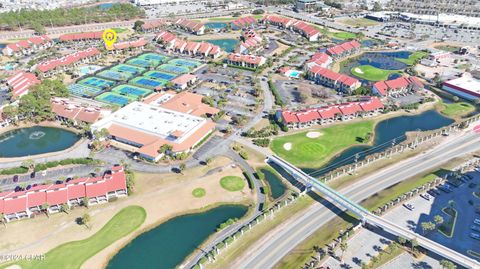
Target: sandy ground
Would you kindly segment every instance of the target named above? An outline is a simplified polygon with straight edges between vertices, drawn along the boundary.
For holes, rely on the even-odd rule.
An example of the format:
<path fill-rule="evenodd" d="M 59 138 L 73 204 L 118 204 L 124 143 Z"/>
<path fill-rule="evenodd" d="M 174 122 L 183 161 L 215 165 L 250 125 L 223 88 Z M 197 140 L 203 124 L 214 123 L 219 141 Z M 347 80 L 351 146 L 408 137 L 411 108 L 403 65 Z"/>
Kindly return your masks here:
<path fill-rule="evenodd" d="M 361 74 L 365 73 L 359 68 L 357 67 L 353 70 L 356 72 L 360 74 Z"/>
<path fill-rule="evenodd" d="M 290 151 L 292 147 L 292 143 L 288 142 L 289 143 L 285 143 L 283 146 L 285 150 Z"/>
<path fill-rule="evenodd" d="M 324 135 L 321 132 L 313 131 L 309 132 L 305 135 L 309 138 L 317 138 L 321 136 L 322 135 Z"/>
<path fill-rule="evenodd" d="M 137 174 L 136 193 L 130 197 L 120 199 L 114 202 L 92 207 L 88 209 L 81 207 L 74 209 L 68 214 L 55 214 L 48 218 L 42 215 L 38 216 L 34 219 L 9 223 L 6 227 L 0 226 L 0 254 L 42 254 L 63 243 L 86 238 L 94 234 L 120 210 L 129 205 L 141 205 L 147 212 L 147 217 L 140 229 L 128 236 L 119 240 L 93 257 L 84 264 L 81 268 L 98 268 L 108 262 L 108 258 L 112 256 L 122 247 L 143 231 L 147 230 L 173 217 L 204 208 L 219 203 L 249 203 L 254 197 L 247 187 L 242 192 L 228 192 L 221 188 L 219 181 L 221 177 L 229 175 L 242 176 L 242 171 L 231 163 L 229 159 L 221 157 L 216 159 L 209 166 L 203 166 L 188 170 L 184 175 L 172 174 Z M 75 223 L 75 219 L 87 212 L 92 216 L 92 230 L 87 229 Z M 208 194 L 201 198 L 194 198 L 191 191 L 199 187 L 204 188 Z"/>

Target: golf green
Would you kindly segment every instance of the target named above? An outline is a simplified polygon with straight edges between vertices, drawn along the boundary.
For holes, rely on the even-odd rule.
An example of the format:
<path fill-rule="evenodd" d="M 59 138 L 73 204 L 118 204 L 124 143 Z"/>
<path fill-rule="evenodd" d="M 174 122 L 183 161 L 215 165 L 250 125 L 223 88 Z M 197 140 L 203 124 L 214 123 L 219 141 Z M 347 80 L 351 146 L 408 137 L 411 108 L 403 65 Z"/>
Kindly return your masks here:
<path fill-rule="evenodd" d="M 399 61 L 408 65 L 412 65 L 415 64 L 416 61 L 425 57 L 428 56 L 428 53 L 424 51 L 417 51 L 409 55 L 409 57 L 405 59 L 406 58 L 395 58 L 396 61 Z"/>
<path fill-rule="evenodd" d="M 311 131 L 306 131 L 290 135 L 279 137 L 274 139 L 271 144 L 271 148 L 274 153 L 295 165 L 306 168 L 319 167 L 330 159 L 336 154 L 354 145 L 361 143 L 368 133 L 373 133 L 374 125 L 374 121 L 370 120 L 367 121 L 336 125 L 324 128 L 320 128 L 311 133 L 312 135 L 306 136 Z"/>
<path fill-rule="evenodd" d="M 353 39 L 357 37 L 355 33 L 345 32 L 334 32 L 336 33 L 332 33 L 332 34 L 334 38 L 343 39 Z"/>
<path fill-rule="evenodd" d="M 359 65 L 361 66 L 354 67 L 351 69 L 351 73 L 356 76 L 362 79 L 364 79 L 370 81 L 376 81 L 387 80 L 390 74 L 397 73 L 401 71 L 402 70 L 389 70 L 377 68 L 373 66 L 369 65 Z"/>

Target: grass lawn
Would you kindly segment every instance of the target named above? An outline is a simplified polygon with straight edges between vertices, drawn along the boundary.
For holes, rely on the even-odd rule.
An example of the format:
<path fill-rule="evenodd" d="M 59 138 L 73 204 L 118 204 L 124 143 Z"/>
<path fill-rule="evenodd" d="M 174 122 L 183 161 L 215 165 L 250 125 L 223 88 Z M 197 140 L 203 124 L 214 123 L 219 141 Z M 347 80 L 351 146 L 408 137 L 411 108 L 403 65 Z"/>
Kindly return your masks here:
<path fill-rule="evenodd" d="M 374 121 L 370 120 L 367 121 L 336 125 L 324 128 L 320 128 L 315 131 L 320 132 L 320 136 L 313 138 L 306 137 L 307 131 L 294 134 L 275 138 L 270 145 L 273 152 L 288 161 L 297 166 L 310 168 L 319 167 L 326 162 L 336 154 L 344 150 L 353 145 L 365 143 L 363 140 L 368 133 L 373 133 L 374 125 Z M 286 147 L 287 142 L 292 144 L 290 150 Z"/>
<path fill-rule="evenodd" d="M 439 226 L 438 231 L 442 234 L 449 238 L 451 238 L 453 235 L 455 227 L 457 216 L 457 212 L 454 208 L 448 207 L 446 207 L 441 210 L 450 217 L 449 218 L 449 219 Z"/>
<path fill-rule="evenodd" d="M 221 187 L 228 191 L 235 192 L 233 191 L 238 191 L 242 190 L 245 186 L 245 182 L 241 177 L 235 176 L 227 176 L 222 178 L 221 177 L 220 183 Z"/>
<path fill-rule="evenodd" d="M 389 70 L 377 68 L 373 66 L 369 65 L 360 65 L 362 66 L 358 66 L 351 69 L 352 74 L 360 78 L 370 81 L 374 81 L 387 80 L 390 74 L 397 73 L 401 70 Z"/>
<path fill-rule="evenodd" d="M 436 45 L 438 46 L 434 46 L 434 48 L 445 51 L 452 52 L 458 51 L 461 48 L 457 46 L 445 45 Z"/>
<path fill-rule="evenodd" d="M 354 33 L 348 32 L 336 32 L 332 33 L 332 35 L 334 38 L 341 39 L 353 39 L 357 37 L 358 36 Z"/>
<path fill-rule="evenodd" d="M 379 24 L 379 22 L 372 20 L 364 18 L 351 18 L 347 19 L 343 19 L 339 21 L 341 23 L 356 27 L 363 27 L 370 26 L 374 26 Z"/>
<path fill-rule="evenodd" d="M 456 117 L 465 115 L 475 110 L 475 108 L 473 105 L 466 102 L 459 102 L 455 103 L 441 103 L 440 105 L 442 106 L 441 110 L 440 110 L 443 115 L 450 117 Z"/>
<path fill-rule="evenodd" d="M 139 206 L 128 206 L 120 211 L 104 226 L 96 233 L 90 237 L 83 240 L 70 242 L 61 245 L 51 250 L 45 254 L 45 260 L 41 261 L 23 261 L 18 263 L 23 269 L 36 268 L 43 268 L 47 269 L 54 268 L 60 268 L 69 269 L 80 268 L 85 261 L 114 242 L 136 230 L 145 221 L 146 215 L 145 210 Z"/>
<path fill-rule="evenodd" d="M 129 29 L 125 28 L 112 28 L 112 30 L 113 30 L 117 33 L 121 33 L 129 31 Z"/>
<path fill-rule="evenodd" d="M 198 198 L 202 197 L 206 195 L 206 190 L 202 188 L 197 188 L 192 191 L 192 195 L 197 198 Z"/>
<path fill-rule="evenodd" d="M 419 59 L 421 59 L 427 56 L 428 54 L 427 52 L 421 51 L 417 51 L 411 54 L 410 54 L 409 58 L 395 58 L 396 61 L 402 62 L 408 65 L 412 65 Z"/>
<path fill-rule="evenodd" d="M 411 190 L 424 184 L 434 180 L 438 176 L 432 173 L 425 176 L 419 179 L 415 177 L 398 183 L 371 196 L 366 200 L 361 202 L 362 206 L 371 211 L 376 209 L 401 195 L 410 191 Z"/>

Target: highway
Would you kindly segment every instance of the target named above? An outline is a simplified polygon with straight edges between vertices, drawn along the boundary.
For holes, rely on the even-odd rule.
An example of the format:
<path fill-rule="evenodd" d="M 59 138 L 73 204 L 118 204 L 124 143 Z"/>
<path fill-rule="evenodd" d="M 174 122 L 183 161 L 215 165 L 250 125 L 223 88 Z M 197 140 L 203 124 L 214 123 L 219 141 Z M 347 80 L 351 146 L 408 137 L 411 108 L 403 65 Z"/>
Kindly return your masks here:
<path fill-rule="evenodd" d="M 368 176 L 353 184 L 340 190 L 340 193 L 357 203 L 371 196 L 377 192 L 406 179 L 410 178 L 421 173 L 425 173 L 431 169 L 447 162 L 452 159 L 475 151 L 480 150 L 480 135 L 473 133 L 460 134 L 450 137 L 443 143 L 424 153 L 402 161 L 393 166 L 388 167 Z M 324 205 L 317 203 L 310 207 L 300 216 L 296 218 L 291 218 L 281 225 L 268 233 L 260 240 L 256 242 L 250 247 L 248 251 L 234 261 L 232 265 L 233 268 L 271 268 L 300 243 L 329 221 L 336 216 L 335 212 L 326 209 Z"/>

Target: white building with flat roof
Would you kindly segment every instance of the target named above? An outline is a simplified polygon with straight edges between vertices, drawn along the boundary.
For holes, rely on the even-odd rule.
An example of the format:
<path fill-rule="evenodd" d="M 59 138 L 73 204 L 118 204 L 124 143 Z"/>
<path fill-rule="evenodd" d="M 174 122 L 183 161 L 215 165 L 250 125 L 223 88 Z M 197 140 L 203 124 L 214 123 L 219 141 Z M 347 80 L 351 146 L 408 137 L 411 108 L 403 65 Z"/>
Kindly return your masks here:
<path fill-rule="evenodd" d="M 152 104 L 147 104 L 139 102 L 132 102 L 109 116 L 99 121 L 91 126 L 92 131 L 98 131 L 104 129 L 108 130 L 111 139 L 129 146 L 133 147 L 135 152 L 145 159 L 156 161 L 164 155 L 158 152 L 162 145 L 167 144 L 172 147 L 172 153 L 188 152 L 204 138 L 208 136 L 215 128 L 215 124 L 209 120 L 204 118 L 168 109 Z"/>
<path fill-rule="evenodd" d="M 455 95 L 463 98 L 469 100 L 474 100 L 480 98 L 480 81 L 474 78 L 469 74 L 465 73 L 462 77 L 447 81 L 442 84 L 442 89 Z"/>

